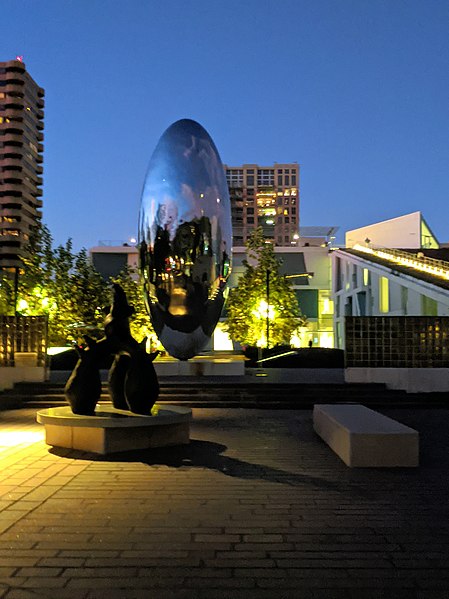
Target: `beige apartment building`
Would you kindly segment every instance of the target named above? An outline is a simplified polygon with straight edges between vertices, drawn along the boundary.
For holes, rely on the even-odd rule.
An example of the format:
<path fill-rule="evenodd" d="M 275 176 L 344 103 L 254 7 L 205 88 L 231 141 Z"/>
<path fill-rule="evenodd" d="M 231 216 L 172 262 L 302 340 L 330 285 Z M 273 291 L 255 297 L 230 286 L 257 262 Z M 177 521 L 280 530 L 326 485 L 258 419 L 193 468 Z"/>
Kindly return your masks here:
<path fill-rule="evenodd" d="M 262 166 L 255 164 L 245 164 L 241 166 L 232 166 L 224 165 L 230 196 L 231 204 L 233 235 L 233 246 L 243 246 L 247 238 L 253 229 L 259 226 L 263 228 L 264 236 L 278 246 L 284 247 L 296 245 L 299 233 L 299 164 L 295 163 L 276 163 L 272 166 Z"/>
<path fill-rule="evenodd" d="M 20 258 L 28 241 L 30 233 L 41 215 L 43 145 L 44 91 L 31 77 L 26 70 L 25 64 L 19 59 L 0 63 L 0 270 L 15 271 L 21 264 Z"/>

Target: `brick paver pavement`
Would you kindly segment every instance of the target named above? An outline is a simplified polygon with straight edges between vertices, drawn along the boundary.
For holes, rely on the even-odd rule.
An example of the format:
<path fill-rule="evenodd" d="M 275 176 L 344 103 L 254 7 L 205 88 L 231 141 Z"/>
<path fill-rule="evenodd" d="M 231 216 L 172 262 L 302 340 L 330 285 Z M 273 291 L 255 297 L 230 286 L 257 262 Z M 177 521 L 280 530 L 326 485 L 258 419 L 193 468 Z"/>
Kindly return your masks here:
<path fill-rule="evenodd" d="M 118 454 L 106 457 L 66 450 L 51 450 L 44 444 L 42 428 L 34 422 L 33 410 L 0 412 L 0 599 L 44 598 L 107 599 L 187 599 L 348 598 L 449 599 L 449 451 L 449 412 L 444 410 L 398 410 L 386 412 L 421 432 L 422 464 L 419 469 L 348 469 L 312 431 L 311 411 L 229 410 L 195 409 L 190 447 Z"/>

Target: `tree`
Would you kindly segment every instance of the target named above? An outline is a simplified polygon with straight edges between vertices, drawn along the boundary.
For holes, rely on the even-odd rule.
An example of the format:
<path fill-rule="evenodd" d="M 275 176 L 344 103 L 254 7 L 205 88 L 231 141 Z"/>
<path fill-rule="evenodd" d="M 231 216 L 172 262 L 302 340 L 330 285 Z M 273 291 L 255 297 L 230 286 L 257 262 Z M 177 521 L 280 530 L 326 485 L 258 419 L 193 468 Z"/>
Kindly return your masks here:
<path fill-rule="evenodd" d="M 70 295 L 68 299 L 68 305 L 70 309 L 70 315 L 72 336 L 79 341 L 85 333 L 97 338 L 103 335 L 104 308 L 110 303 L 110 289 L 98 271 L 94 267 L 87 254 L 87 250 L 83 248 L 75 255 L 72 269 L 69 275 L 69 283 Z"/>
<path fill-rule="evenodd" d="M 14 281 L 9 272 L 0 269 L 0 315 L 14 315 Z"/>
<path fill-rule="evenodd" d="M 86 250 L 82 249 L 79 253 L 74 253 L 71 239 L 54 249 L 52 245 L 52 237 L 46 226 L 40 222 L 30 237 L 19 278 L 19 299 L 17 306 L 18 313 L 25 315 L 48 315 L 49 323 L 49 344 L 54 345 L 64 345 L 71 341 L 80 341 L 83 334 L 88 332 L 92 337 L 104 334 L 101 327 L 103 319 L 102 308 L 110 302 L 108 286 L 90 262 Z M 5 284 L 4 296 L 12 291 Z"/>
<path fill-rule="evenodd" d="M 301 313 L 295 293 L 287 279 L 279 271 L 281 262 L 275 255 L 273 245 L 264 239 L 262 229 L 259 228 L 252 233 L 246 244 L 248 259 L 243 261 L 245 272 L 240 278 L 236 287 L 230 291 L 227 303 L 228 318 L 225 327 L 231 338 L 239 342 L 243 345 L 258 346 L 262 347 L 289 344 L 292 335 L 299 327 L 304 326 L 306 319 Z"/>

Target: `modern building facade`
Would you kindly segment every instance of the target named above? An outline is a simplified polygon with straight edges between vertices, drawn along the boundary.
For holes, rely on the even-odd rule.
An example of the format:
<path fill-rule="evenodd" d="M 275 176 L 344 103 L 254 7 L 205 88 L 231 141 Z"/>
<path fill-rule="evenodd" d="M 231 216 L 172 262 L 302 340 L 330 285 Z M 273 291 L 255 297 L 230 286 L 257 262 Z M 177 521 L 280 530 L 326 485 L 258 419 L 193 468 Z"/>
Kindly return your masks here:
<path fill-rule="evenodd" d="M 330 348 L 334 346 L 333 321 L 334 310 L 333 305 L 331 283 L 331 265 L 328 247 L 312 245 L 303 247 L 275 247 L 275 255 L 281 261 L 280 273 L 288 278 L 295 292 L 301 312 L 307 319 L 307 325 L 300 330 L 298 335 L 290 341 L 294 347 L 308 347 L 310 342 L 313 347 L 326 347 Z M 244 273 L 243 261 L 247 258 L 246 247 L 233 247 L 233 268 L 229 283 L 229 288 L 237 287 L 239 277 Z M 226 318 L 225 312 L 222 321 Z M 220 331 L 220 325 L 216 328 Z"/>
<path fill-rule="evenodd" d="M 299 204 L 300 200 L 299 189 L 300 168 L 298 163 L 276 163 L 272 166 L 262 166 L 255 164 L 246 164 L 235 167 L 224 165 L 230 196 L 231 202 L 233 237 L 233 246 L 243 246 L 251 233 L 256 227 L 261 226 L 265 237 L 277 246 L 285 247 L 295 245 L 299 235 Z"/>
<path fill-rule="evenodd" d="M 93 247 L 89 250 L 90 255 L 93 265 L 106 281 L 111 277 L 116 277 L 126 268 L 132 271 L 136 280 L 138 279 L 137 268 L 138 270 L 138 248 L 133 244 L 125 242 L 113 245 L 111 244 L 104 244 Z"/>
<path fill-rule="evenodd" d="M 357 245 L 367 245 L 373 247 L 400 248 L 409 248 L 413 249 L 424 248 L 438 248 L 439 244 L 435 236 L 420 211 L 417 211 L 412 213 L 390 219 L 353 230 L 348 231 L 345 236 L 345 246 L 351 248 Z"/>
<path fill-rule="evenodd" d="M 19 59 L 0 63 L 0 270 L 15 271 L 21 266 L 20 258 L 24 253 L 31 231 L 41 217 L 42 200 L 43 146 L 44 91 L 32 78 L 26 70 L 25 64 Z"/>
<path fill-rule="evenodd" d="M 336 346 L 345 349 L 345 318 L 349 316 L 369 317 L 402 316 L 449 316 L 449 250 L 423 248 L 403 250 L 391 248 L 376 249 L 360 246 L 356 248 L 339 249 L 332 252 L 333 270 L 333 289 L 335 309 L 335 322 Z"/>

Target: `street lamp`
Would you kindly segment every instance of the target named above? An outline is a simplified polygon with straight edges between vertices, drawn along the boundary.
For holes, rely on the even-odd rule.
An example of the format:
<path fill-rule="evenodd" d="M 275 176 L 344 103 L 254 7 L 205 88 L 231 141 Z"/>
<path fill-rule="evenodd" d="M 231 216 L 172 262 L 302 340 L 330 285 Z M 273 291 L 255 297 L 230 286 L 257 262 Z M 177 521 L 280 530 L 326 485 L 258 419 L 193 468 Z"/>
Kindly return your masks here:
<path fill-rule="evenodd" d="M 270 308 L 269 302 L 270 296 L 269 279 L 270 275 L 270 271 L 271 270 L 267 269 L 266 274 L 266 302 L 267 306 L 266 311 L 266 345 L 267 351 L 269 348 L 269 328 Z"/>

